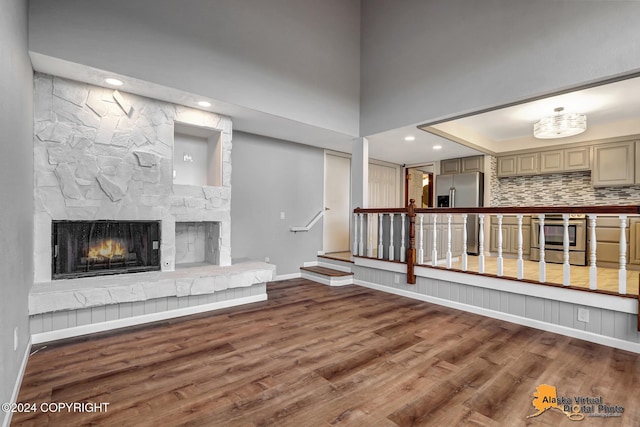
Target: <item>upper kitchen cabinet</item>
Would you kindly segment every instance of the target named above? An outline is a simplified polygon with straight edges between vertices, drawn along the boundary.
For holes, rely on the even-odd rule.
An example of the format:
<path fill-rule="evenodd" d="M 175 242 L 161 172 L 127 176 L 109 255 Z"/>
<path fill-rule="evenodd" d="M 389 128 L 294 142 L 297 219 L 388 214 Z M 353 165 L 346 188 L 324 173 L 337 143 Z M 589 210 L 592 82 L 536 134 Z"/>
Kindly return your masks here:
<path fill-rule="evenodd" d="M 636 153 L 635 147 L 636 141 L 626 141 L 622 142 L 597 145 L 593 147 L 593 155 L 592 184 L 594 187 L 634 185 L 635 181 Z"/>
<path fill-rule="evenodd" d="M 516 161 L 517 155 L 511 155 L 509 156 L 502 156 L 497 159 L 498 163 L 497 164 L 498 169 L 497 172 L 498 177 L 516 176 Z"/>
<path fill-rule="evenodd" d="M 449 159 L 441 161 L 440 174 L 453 174 L 473 172 L 484 172 L 484 156 L 480 155 L 481 156 L 474 156 L 462 158 Z"/>
<path fill-rule="evenodd" d="M 583 171 L 590 170 L 591 164 L 590 158 L 591 158 L 591 147 L 576 147 L 574 148 L 563 149 L 563 154 L 564 160 L 563 167 L 564 171 Z"/>
<path fill-rule="evenodd" d="M 497 170 L 498 177 L 502 177 L 522 175 L 530 175 L 539 173 L 539 153 L 530 153 L 526 154 L 523 154 L 504 156 L 498 158 L 498 172 Z"/>
<path fill-rule="evenodd" d="M 461 163 L 459 158 L 443 160 L 441 162 L 440 174 L 457 174 L 461 172 Z"/>
<path fill-rule="evenodd" d="M 582 171 L 590 169 L 590 147 L 576 147 L 572 148 L 544 151 L 540 153 L 540 173 L 558 173 L 572 171 Z"/>
<path fill-rule="evenodd" d="M 540 156 L 540 173 L 550 173 L 559 172 L 563 171 L 564 165 L 564 150 L 554 150 L 552 151 L 542 152 Z"/>
<path fill-rule="evenodd" d="M 476 156 L 468 157 L 460 159 L 461 161 L 461 173 L 478 172 L 484 172 L 484 156 L 480 155 L 481 156 Z"/>

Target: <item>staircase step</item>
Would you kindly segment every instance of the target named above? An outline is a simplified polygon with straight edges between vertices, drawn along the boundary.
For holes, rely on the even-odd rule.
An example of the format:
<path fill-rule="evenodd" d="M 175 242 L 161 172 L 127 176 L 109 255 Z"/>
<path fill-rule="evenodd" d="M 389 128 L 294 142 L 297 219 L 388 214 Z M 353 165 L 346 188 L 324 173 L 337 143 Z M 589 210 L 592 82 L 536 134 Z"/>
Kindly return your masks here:
<path fill-rule="evenodd" d="M 308 267 L 300 267 L 302 277 L 316 282 L 331 286 L 341 286 L 353 284 L 353 273 L 351 272 L 340 271 L 325 267 L 319 266 L 312 266 Z"/>

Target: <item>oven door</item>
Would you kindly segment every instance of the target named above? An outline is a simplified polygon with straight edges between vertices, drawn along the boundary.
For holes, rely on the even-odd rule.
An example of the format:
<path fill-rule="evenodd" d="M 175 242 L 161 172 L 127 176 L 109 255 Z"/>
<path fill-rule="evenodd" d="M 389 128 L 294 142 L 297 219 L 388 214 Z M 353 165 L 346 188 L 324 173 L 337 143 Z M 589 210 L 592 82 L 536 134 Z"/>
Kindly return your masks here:
<path fill-rule="evenodd" d="M 545 259 L 549 262 L 553 262 L 562 263 L 564 259 L 564 227 L 563 220 L 555 219 L 546 219 L 544 224 L 545 246 Z M 568 231 L 570 264 L 579 265 L 586 265 L 586 221 L 582 219 L 575 219 L 569 221 Z M 539 251 L 540 223 L 538 219 L 532 219 L 531 242 L 531 260 L 539 260 Z"/>

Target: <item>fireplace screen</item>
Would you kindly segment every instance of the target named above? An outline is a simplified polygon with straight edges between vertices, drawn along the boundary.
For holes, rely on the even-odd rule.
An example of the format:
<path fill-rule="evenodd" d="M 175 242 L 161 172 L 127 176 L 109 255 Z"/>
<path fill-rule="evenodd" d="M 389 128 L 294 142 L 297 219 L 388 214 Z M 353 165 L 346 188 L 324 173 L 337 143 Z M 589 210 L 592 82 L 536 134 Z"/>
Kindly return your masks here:
<path fill-rule="evenodd" d="M 52 225 L 52 279 L 58 279 L 159 270 L 160 266 L 160 226 L 159 221 L 146 222 L 142 221 L 54 221 Z"/>

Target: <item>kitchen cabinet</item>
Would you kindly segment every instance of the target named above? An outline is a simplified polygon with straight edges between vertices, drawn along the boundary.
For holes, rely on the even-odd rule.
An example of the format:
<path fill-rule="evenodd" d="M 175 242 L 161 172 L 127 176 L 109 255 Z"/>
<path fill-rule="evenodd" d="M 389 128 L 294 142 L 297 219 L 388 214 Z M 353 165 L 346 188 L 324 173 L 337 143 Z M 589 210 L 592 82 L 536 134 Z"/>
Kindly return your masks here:
<path fill-rule="evenodd" d="M 498 157 L 498 161 L 497 166 L 498 167 L 497 174 L 498 177 L 504 177 L 513 176 L 517 175 L 516 168 L 516 163 L 517 155 L 510 155 L 506 156 Z"/>
<path fill-rule="evenodd" d="M 544 151 L 540 153 L 540 173 L 559 173 L 571 171 L 575 171 L 590 170 L 590 147 L 577 147 L 575 148 Z"/>
<path fill-rule="evenodd" d="M 462 158 L 449 159 L 441 161 L 440 174 L 454 174 L 472 172 L 484 172 L 484 156 L 480 155 L 481 156 L 474 156 Z"/>
<path fill-rule="evenodd" d="M 629 255 L 628 262 L 631 264 L 640 264 L 640 218 L 634 217 L 629 219 L 629 231 L 630 237 L 629 242 Z"/>
<path fill-rule="evenodd" d="M 634 185 L 635 181 L 635 141 L 621 142 L 597 145 L 593 147 L 593 169 L 591 174 L 593 187 Z"/>
<path fill-rule="evenodd" d="M 461 164 L 460 159 L 456 158 L 457 159 L 449 159 L 441 161 L 441 167 L 440 174 L 456 174 L 460 173 L 461 169 Z"/>
<path fill-rule="evenodd" d="M 527 154 L 517 155 L 517 161 L 516 172 L 518 175 L 522 175 L 539 174 L 539 168 L 538 164 L 539 160 L 539 153 L 531 153 Z"/>
<path fill-rule="evenodd" d="M 484 172 L 484 156 L 480 156 L 476 156 L 468 157 L 460 159 L 461 161 L 461 173 L 476 172 Z"/>
<path fill-rule="evenodd" d="M 555 173 L 562 172 L 564 168 L 564 150 L 555 150 L 551 151 L 540 152 L 540 173 Z"/>
<path fill-rule="evenodd" d="M 522 154 L 498 157 L 498 172 L 497 170 L 498 177 L 517 176 L 539 174 L 539 153 L 530 153 L 526 154 Z"/>
<path fill-rule="evenodd" d="M 564 171 L 579 171 L 590 170 L 591 164 L 591 147 L 576 147 L 574 148 L 564 149 L 563 151 L 564 163 L 563 167 Z"/>
<path fill-rule="evenodd" d="M 603 263 L 609 263 L 615 266 L 619 265 L 620 255 L 620 220 L 616 214 L 611 216 L 598 216 L 596 223 L 596 264 Z M 627 244 L 626 254 L 628 262 L 632 263 L 629 256 L 630 240 L 630 227 L 625 228 L 625 236 Z M 586 236 L 590 236 L 590 228 L 589 228 Z M 589 251 L 587 251 L 587 261 L 589 258 Z M 630 217 L 628 224 L 633 220 Z M 639 219 L 633 219 L 634 222 Z"/>
<path fill-rule="evenodd" d="M 518 250 L 518 231 L 517 218 L 514 216 L 503 216 L 502 233 L 502 248 L 503 254 L 517 254 Z M 524 257 L 530 255 L 531 239 L 531 220 L 530 216 L 523 216 L 522 234 L 523 242 L 522 248 Z M 498 252 L 498 218 L 492 215 L 490 226 L 490 250 L 493 254 Z"/>

